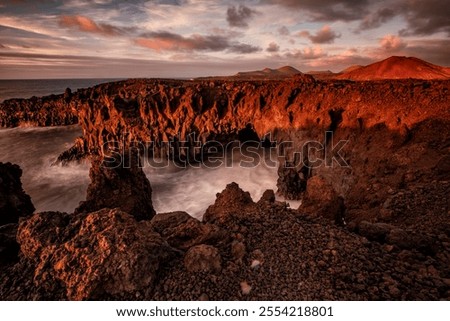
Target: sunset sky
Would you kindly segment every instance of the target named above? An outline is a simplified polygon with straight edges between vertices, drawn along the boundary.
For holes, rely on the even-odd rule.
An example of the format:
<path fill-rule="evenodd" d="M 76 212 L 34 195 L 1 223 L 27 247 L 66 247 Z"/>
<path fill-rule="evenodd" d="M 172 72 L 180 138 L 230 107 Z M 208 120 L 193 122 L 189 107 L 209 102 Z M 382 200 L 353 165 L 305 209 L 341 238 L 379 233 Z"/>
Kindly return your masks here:
<path fill-rule="evenodd" d="M 102 78 L 125 77 L 189 77 L 213 75 L 229 75 L 241 71 L 291 65 L 304 72 L 312 70 L 331 70 L 336 72 L 355 64 L 363 65 L 395 55 L 415 56 L 439 65 L 450 66 L 450 2 L 439 0 L 259 0 L 235 1 L 178 0 L 132 1 L 96 0 L 0 0 L 0 78 Z"/>

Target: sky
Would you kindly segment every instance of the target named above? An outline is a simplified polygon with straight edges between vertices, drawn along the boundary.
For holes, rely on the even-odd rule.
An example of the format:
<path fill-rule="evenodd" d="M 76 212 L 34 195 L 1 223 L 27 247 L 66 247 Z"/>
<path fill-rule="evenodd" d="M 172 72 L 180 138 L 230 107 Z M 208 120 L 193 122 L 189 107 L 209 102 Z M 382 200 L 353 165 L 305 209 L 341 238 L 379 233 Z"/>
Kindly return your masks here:
<path fill-rule="evenodd" d="M 304 72 L 322 70 L 340 71 L 352 65 L 365 65 L 393 56 L 414 56 L 439 65 L 450 66 L 450 3 L 446 0 L 250 0 L 243 1 L 171 0 L 122 0 L 0 0 L 0 79 L 153 77 L 186 77 L 231 75 L 237 72 L 290 65 Z"/>

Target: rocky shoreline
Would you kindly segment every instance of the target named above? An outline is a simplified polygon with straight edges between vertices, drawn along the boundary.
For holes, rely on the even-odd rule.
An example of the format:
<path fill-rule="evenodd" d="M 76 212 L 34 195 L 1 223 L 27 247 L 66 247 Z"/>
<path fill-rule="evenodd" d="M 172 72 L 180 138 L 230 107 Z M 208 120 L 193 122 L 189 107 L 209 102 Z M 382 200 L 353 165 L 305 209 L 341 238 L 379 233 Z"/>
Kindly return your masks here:
<path fill-rule="evenodd" d="M 297 300 L 450 300 L 450 271 L 449 266 L 450 226 L 431 232 L 404 229 L 390 224 L 362 222 L 352 228 L 340 227 L 326 219 L 288 208 L 285 203 L 275 201 L 274 193 L 269 189 L 257 203 L 234 182 L 217 195 L 216 202 L 207 209 L 203 221 L 198 221 L 185 212 L 161 213 L 148 220 L 137 221 L 135 217 L 118 209 L 105 208 L 94 212 L 71 214 L 54 212 L 38 213 L 21 220 L 17 228 L 17 241 L 20 245 L 20 252 L 3 264 L 0 282 L 0 297 L 5 300 Z"/>
<path fill-rule="evenodd" d="M 450 136 L 449 81 L 421 81 L 413 80 L 372 82 L 318 81 L 303 74 L 283 81 L 194 81 L 132 80 L 107 84 L 63 95 L 29 100 L 9 100 L 0 104 L 1 126 L 81 124 L 83 135 L 60 162 L 88 157 L 91 161 L 91 180 L 86 199 L 72 214 L 53 212 L 37 213 L 20 185 L 21 170 L 13 164 L 0 164 L 0 218 L 6 220 L 0 230 L 1 267 L 0 298 L 8 300 L 372 300 L 450 300 L 450 202 Z M 310 146 L 304 142 L 314 141 L 329 147 L 341 140 L 350 142 L 338 152 L 348 166 L 311 166 L 312 160 L 327 156 L 318 149 L 299 160 L 290 148 L 280 154 L 293 166 L 280 166 L 277 192 L 292 199 L 301 198 L 303 204 L 297 211 L 275 200 L 275 192 L 268 189 L 257 203 L 235 183 L 228 184 L 199 221 L 184 212 L 155 214 L 151 200 L 151 185 L 139 166 L 140 143 L 152 142 L 152 153 L 180 159 L 195 151 L 195 142 L 188 139 L 193 131 L 201 141 L 228 142 L 235 139 L 245 142 L 255 137 L 272 145 L 290 141 L 296 146 Z M 164 143 L 175 140 L 187 150 L 186 154 L 164 154 Z M 114 166 L 116 151 L 126 156 L 129 168 Z M 331 132 L 333 137 L 323 135 L 325 131 Z"/>

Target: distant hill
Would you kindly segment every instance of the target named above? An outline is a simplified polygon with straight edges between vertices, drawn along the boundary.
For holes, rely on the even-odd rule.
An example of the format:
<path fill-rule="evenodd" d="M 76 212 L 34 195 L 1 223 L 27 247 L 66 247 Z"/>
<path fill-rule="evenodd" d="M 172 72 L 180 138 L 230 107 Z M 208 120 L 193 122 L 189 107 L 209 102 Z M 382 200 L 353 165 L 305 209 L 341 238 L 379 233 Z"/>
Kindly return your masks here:
<path fill-rule="evenodd" d="M 307 75 L 311 75 L 312 76 L 316 79 L 322 80 L 331 79 L 335 78 L 337 74 L 329 70 L 313 70 L 306 72 Z"/>
<path fill-rule="evenodd" d="M 342 74 L 346 73 L 351 72 L 364 67 L 365 66 L 359 65 L 353 65 L 349 67 L 348 67 L 340 72 L 340 74 Z"/>
<path fill-rule="evenodd" d="M 362 67 L 349 67 L 354 70 L 348 68 L 342 72 L 343 73 L 335 78 L 341 79 L 364 80 L 400 79 L 405 79 L 409 78 L 416 79 L 450 79 L 450 69 L 445 67 L 438 66 L 414 57 L 405 57 L 393 56 L 387 59 Z"/>
<path fill-rule="evenodd" d="M 284 66 L 277 69 L 266 68 L 262 70 L 251 71 L 243 72 L 239 72 L 232 77 L 240 78 L 253 79 L 277 79 L 290 77 L 295 75 L 302 74 L 299 70 L 291 66 Z"/>

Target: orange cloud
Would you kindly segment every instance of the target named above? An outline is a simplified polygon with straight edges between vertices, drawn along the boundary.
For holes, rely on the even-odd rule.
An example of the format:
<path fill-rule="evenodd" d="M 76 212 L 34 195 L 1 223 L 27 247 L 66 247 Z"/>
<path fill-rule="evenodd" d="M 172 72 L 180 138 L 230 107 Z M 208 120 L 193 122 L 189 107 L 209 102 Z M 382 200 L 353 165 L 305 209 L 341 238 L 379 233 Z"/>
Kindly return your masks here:
<path fill-rule="evenodd" d="M 59 18 L 59 25 L 66 28 L 77 29 L 84 32 L 100 34 L 101 35 L 109 36 L 120 35 L 125 31 L 123 29 L 109 24 L 98 24 L 90 18 L 83 16 L 79 15 L 69 16 L 66 15 Z"/>
<path fill-rule="evenodd" d="M 400 37 L 393 35 L 388 34 L 384 36 L 384 37 L 380 39 L 380 46 L 385 50 L 391 52 L 393 52 L 401 50 L 407 47 L 407 43 L 404 42 Z"/>

